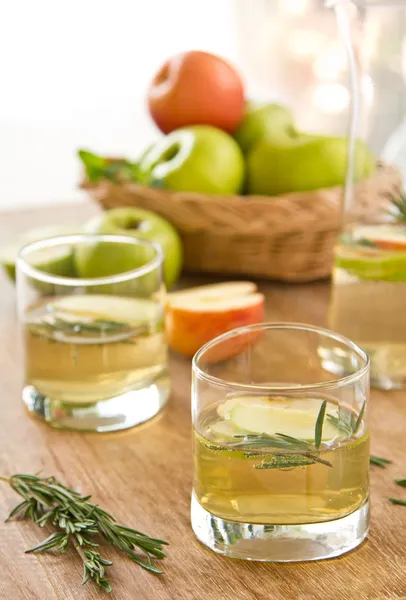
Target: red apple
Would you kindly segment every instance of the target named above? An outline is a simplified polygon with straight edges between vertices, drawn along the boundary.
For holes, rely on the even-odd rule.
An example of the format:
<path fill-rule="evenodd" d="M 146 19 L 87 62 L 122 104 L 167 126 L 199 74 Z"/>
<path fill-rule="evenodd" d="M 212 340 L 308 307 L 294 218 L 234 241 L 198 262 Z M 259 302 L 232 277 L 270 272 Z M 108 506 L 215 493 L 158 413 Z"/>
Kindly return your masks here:
<path fill-rule="evenodd" d="M 148 105 L 151 116 L 162 132 L 167 133 L 184 126 L 200 124 L 210 125 L 222 129 L 227 132 L 233 132 L 241 122 L 244 112 L 244 90 L 242 81 L 239 75 L 233 67 L 220 57 L 206 52 L 198 51 L 188 51 L 174 56 L 164 63 L 153 79 L 148 91 Z"/>
<path fill-rule="evenodd" d="M 169 294 L 166 310 L 165 324 L 169 346 L 174 350 L 191 358 L 199 348 L 212 339 L 235 328 L 264 321 L 264 295 L 256 292 L 256 284 L 249 282 L 228 282 L 219 284 L 197 287 Z M 252 334 L 231 340 L 221 346 L 219 351 L 214 349 L 210 361 L 223 359 L 239 353 L 252 338 Z"/>

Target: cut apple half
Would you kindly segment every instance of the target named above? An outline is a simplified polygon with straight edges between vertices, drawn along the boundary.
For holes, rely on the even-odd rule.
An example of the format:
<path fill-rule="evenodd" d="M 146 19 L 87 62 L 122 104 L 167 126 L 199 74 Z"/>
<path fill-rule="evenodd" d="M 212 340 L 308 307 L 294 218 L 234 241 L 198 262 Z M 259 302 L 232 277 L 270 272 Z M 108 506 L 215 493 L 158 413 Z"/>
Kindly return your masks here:
<path fill-rule="evenodd" d="M 264 317 L 264 295 L 257 292 L 256 284 L 249 282 L 229 282 L 198 287 L 169 294 L 167 300 L 165 323 L 169 344 L 171 348 L 186 356 L 191 357 L 206 343 L 216 337 L 226 332 L 239 327 L 262 322 Z M 212 359 L 219 360 L 239 353 L 251 338 L 251 336 L 233 339 L 231 344 L 226 342 L 212 349 L 213 353 L 220 352 L 221 356 L 213 355 Z"/>
<path fill-rule="evenodd" d="M 56 301 L 48 304 L 48 310 L 52 315 L 70 322 L 80 321 L 81 322 L 89 322 L 97 320 L 110 321 L 127 324 L 131 326 L 139 326 L 150 323 L 154 324 L 162 318 L 162 309 L 160 305 L 152 301 L 143 299 L 119 297 L 104 295 L 75 295 L 71 296 L 67 296 Z"/>
<path fill-rule="evenodd" d="M 228 400 L 218 408 L 218 412 L 232 427 L 249 434 L 264 434 L 272 436 L 278 433 L 310 442 L 314 441 L 315 431 L 315 426 L 323 399 L 295 399 L 291 400 L 250 396 L 239 397 Z M 322 441 L 326 442 L 336 438 L 340 435 L 339 431 L 329 420 L 325 419 L 322 430 Z M 326 413 L 337 415 L 337 406 L 329 402 Z"/>

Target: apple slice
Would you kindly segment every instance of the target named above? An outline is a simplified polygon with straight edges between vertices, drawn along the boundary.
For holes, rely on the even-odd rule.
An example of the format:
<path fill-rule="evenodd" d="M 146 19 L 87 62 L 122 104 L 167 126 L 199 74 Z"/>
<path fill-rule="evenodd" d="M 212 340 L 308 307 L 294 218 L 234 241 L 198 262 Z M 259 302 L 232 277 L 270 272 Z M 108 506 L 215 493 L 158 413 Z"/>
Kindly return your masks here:
<path fill-rule="evenodd" d="M 300 399 L 286 400 L 286 398 L 273 398 L 244 396 L 226 401 L 222 407 L 221 413 L 232 426 L 249 434 L 262 434 L 273 435 L 279 433 L 310 442 L 314 440 L 316 422 L 323 399 Z M 322 431 L 322 441 L 328 441 L 335 438 L 339 435 L 339 430 L 329 421 L 325 419 Z M 331 414 L 336 414 L 337 406 L 330 402 L 327 412 Z"/>
<path fill-rule="evenodd" d="M 67 235 L 81 232 L 79 226 L 48 226 L 27 231 L 19 236 L 9 244 L 0 249 L 0 263 L 11 280 L 15 281 L 15 265 L 17 256 L 20 250 L 26 245 L 30 243 L 61 235 Z M 65 276 L 74 276 L 73 258 L 71 249 L 64 247 L 53 247 L 55 248 L 44 249 L 35 253 L 30 261 L 31 264 L 38 269 L 54 275 Z"/>
<path fill-rule="evenodd" d="M 162 309 L 161 305 L 149 300 L 134 298 L 119 297 L 104 295 L 73 295 L 61 298 L 55 302 L 49 303 L 48 310 L 55 316 L 70 321 L 90 322 L 96 320 L 102 320 L 113 321 L 127 324 L 131 326 L 139 326 L 145 324 L 156 324 L 161 318 Z"/>
<path fill-rule="evenodd" d="M 402 250 L 406 252 L 406 226 L 397 224 L 396 225 L 390 224 L 385 225 L 369 226 L 361 227 L 356 230 L 354 237 L 354 241 L 367 240 L 372 242 L 374 246 L 382 249 L 395 250 Z"/>
<path fill-rule="evenodd" d="M 202 345 L 219 335 L 238 327 L 262 322 L 264 317 L 264 295 L 256 292 L 256 284 L 249 282 L 227 282 L 218 284 L 197 287 L 174 293 L 168 294 L 165 322 L 169 346 L 185 356 L 192 357 Z M 213 348 L 213 355 L 209 358 L 214 361 L 224 359 L 240 353 L 252 339 L 252 334 L 247 334 L 222 345 L 218 349 Z"/>
<path fill-rule="evenodd" d="M 336 253 L 335 266 L 344 269 L 353 275 L 362 279 L 381 281 L 406 281 L 406 228 L 401 225 L 380 225 L 360 227 L 352 233 L 349 245 L 341 245 Z"/>

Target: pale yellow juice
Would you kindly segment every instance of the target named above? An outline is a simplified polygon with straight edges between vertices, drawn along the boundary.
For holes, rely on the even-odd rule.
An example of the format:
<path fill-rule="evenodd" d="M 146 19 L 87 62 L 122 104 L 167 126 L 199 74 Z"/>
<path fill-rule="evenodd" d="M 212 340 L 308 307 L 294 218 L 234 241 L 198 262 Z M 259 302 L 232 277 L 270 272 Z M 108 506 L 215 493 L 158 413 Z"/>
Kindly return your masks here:
<path fill-rule="evenodd" d="M 162 308 L 152 301 L 111 296 L 87 295 L 46 299 L 31 308 L 27 313 L 24 328 L 26 385 L 33 386 L 42 395 L 61 402 L 87 404 L 110 398 L 135 389 L 141 389 L 159 378 L 167 377 L 167 349 L 163 328 Z"/>
<path fill-rule="evenodd" d="M 285 525 L 319 523 L 341 518 L 357 510 L 367 500 L 369 479 L 369 434 L 362 417 L 357 423 L 357 414 L 328 400 L 323 428 L 323 438 L 318 449 L 315 447 L 314 432 L 315 422 L 323 399 L 243 397 L 225 400 L 224 405 L 209 406 L 199 415 L 194 434 L 195 479 L 194 492 L 199 503 L 210 513 L 222 519 L 254 524 Z M 230 401 L 244 404 L 243 409 L 237 408 L 240 413 L 235 419 Z M 261 427 L 267 430 L 269 434 L 261 433 Z"/>
<path fill-rule="evenodd" d="M 332 294 L 329 318 L 329 327 L 357 343 L 371 358 L 371 380 L 380 382 L 383 387 L 392 387 L 406 385 L 406 228 L 402 226 L 388 228 L 387 226 L 361 227 L 347 234 L 336 248 Z M 393 239 L 387 239 L 390 233 Z M 402 239 L 405 245 L 402 249 Z"/>

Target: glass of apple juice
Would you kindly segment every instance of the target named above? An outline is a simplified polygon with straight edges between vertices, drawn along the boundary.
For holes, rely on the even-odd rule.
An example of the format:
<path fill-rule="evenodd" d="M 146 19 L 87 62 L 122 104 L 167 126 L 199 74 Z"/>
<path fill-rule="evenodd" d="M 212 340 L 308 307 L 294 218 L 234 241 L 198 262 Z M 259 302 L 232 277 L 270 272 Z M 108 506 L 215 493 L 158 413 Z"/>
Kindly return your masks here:
<path fill-rule="evenodd" d="M 369 528 L 369 429 L 368 422 L 369 366 L 367 355 L 351 341 L 330 331 L 307 325 L 306 324 L 260 324 L 236 329 L 213 340 L 200 349 L 193 359 L 192 414 L 194 433 L 194 484 L 191 509 L 192 527 L 198 539 L 214 551 L 234 558 L 278 562 L 317 560 L 338 556 L 358 546 L 367 536 Z M 330 346 L 346 356 L 347 375 L 339 378 L 331 373 L 319 350 Z"/>
<path fill-rule="evenodd" d="M 145 421 L 156 415 L 166 402 L 169 394 L 169 381 L 167 369 L 167 349 L 163 326 L 165 289 L 162 280 L 163 253 L 159 245 L 131 237 L 116 235 L 84 235 L 54 237 L 29 244 L 22 249 L 17 260 L 17 290 L 19 319 L 22 327 L 25 376 L 23 399 L 28 411 L 55 427 L 104 432 L 124 429 Z"/>

